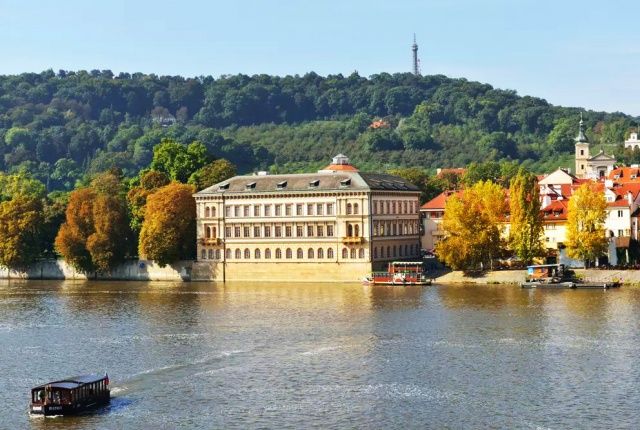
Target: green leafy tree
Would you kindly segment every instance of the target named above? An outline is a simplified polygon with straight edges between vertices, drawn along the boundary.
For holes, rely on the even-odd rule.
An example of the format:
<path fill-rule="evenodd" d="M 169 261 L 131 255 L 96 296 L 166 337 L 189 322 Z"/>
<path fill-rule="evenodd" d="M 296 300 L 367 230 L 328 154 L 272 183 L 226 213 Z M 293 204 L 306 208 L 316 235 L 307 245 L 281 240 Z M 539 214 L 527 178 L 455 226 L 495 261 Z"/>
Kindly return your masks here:
<path fill-rule="evenodd" d="M 565 245 L 569 257 L 586 261 L 593 261 L 607 253 L 609 240 L 606 236 L 605 222 L 607 217 L 607 204 L 603 193 L 597 190 L 597 184 L 591 183 L 585 183 L 575 192 L 569 201 L 568 208 Z"/>
<path fill-rule="evenodd" d="M 190 176 L 209 162 L 211 157 L 207 153 L 206 147 L 198 142 L 194 142 L 187 146 L 165 138 L 160 145 L 153 147 L 153 159 L 149 169 L 165 173 L 171 180 L 176 180 L 185 183 L 189 180 Z"/>
<path fill-rule="evenodd" d="M 530 264 L 534 257 L 543 256 L 546 250 L 543 241 L 543 224 L 540 215 L 540 193 L 536 176 L 521 169 L 517 176 L 511 180 L 510 189 L 510 223 L 509 246 L 516 256 L 526 264 Z"/>
<path fill-rule="evenodd" d="M 228 161 L 224 159 L 220 159 L 208 164 L 193 174 L 189 181 L 190 184 L 196 185 L 198 191 L 220 182 L 224 181 L 237 175 L 237 168 Z"/>

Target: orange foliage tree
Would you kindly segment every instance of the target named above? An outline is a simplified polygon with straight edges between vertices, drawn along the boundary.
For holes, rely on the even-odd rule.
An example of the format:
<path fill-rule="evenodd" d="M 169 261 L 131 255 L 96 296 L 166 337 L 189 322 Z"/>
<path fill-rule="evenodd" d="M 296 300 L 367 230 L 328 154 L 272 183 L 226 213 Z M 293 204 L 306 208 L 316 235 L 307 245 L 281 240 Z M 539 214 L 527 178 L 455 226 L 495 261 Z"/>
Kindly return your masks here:
<path fill-rule="evenodd" d="M 192 196 L 196 190 L 195 186 L 182 184 L 174 180 L 168 185 L 159 189 L 147 197 L 145 215 L 140 235 L 139 250 L 140 255 L 153 260 L 162 267 L 181 259 L 194 259 L 196 248 L 195 242 L 196 234 L 196 208 L 195 201 Z"/>
<path fill-rule="evenodd" d="M 131 250 L 133 243 L 122 182 L 118 173 L 111 171 L 98 176 L 93 180 L 91 186 L 73 191 L 69 197 L 69 204 L 66 211 L 66 221 L 61 227 L 55 241 L 56 251 L 64 257 L 67 262 L 80 270 L 87 272 L 96 270 L 103 271 L 109 271 L 124 260 Z"/>

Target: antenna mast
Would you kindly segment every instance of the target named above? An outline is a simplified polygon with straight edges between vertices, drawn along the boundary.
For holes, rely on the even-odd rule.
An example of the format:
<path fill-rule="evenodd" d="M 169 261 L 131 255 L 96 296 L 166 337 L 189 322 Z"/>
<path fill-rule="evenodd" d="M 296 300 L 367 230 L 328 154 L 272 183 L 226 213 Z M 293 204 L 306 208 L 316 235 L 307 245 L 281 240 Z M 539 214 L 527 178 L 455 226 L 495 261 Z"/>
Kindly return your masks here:
<path fill-rule="evenodd" d="M 421 73 L 420 61 L 418 58 L 418 46 L 416 42 L 416 37 L 414 32 L 414 41 L 412 46 L 413 56 L 413 74 L 420 77 Z"/>

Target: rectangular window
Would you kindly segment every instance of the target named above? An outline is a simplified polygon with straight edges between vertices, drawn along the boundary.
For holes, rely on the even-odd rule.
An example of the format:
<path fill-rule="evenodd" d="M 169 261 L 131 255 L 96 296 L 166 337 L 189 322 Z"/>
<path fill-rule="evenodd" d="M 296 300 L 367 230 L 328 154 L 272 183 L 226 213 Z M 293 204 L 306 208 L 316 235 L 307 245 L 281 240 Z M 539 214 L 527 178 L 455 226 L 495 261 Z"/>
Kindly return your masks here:
<path fill-rule="evenodd" d="M 307 207 L 307 215 L 313 215 L 313 204 L 308 204 Z"/>
<path fill-rule="evenodd" d="M 292 205 L 288 204 L 285 207 L 285 215 L 288 216 L 292 216 Z"/>
<path fill-rule="evenodd" d="M 318 215 L 322 215 L 323 213 L 323 204 L 317 204 L 316 209 L 316 214 Z"/>
<path fill-rule="evenodd" d="M 245 217 L 249 217 L 250 215 L 250 206 L 244 206 L 243 211 L 243 213 Z"/>
<path fill-rule="evenodd" d="M 296 215 L 299 216 L 303 215 L 303 205 L 301 204 L 297 204 L 296 207 Z"/>
<path fill-rule="evenodd" d="M 327 225 L 327 236 L 332 237 L 333 235 L 333 225 Z"/>
<path fill-rule="evenodd" d="M 234 206 L 234 215 L 235 217 L 239 217 L 240 211 L 240 207 L 238 206 Z"/>
<path fill-rule="evenodd" d="M 297 226 L 296 229 L 296 236 L 299 237 L 303 237 L 303 227 L 301 226 Z"/>
<path fill-rule="evenodd" d="M 282 230 L 281 226 L 276 226 L 275 229 L 275 237 L 281 237 L 282 235 Z"/>
<path fill-rule="evenodd" d="M 271 237 L 271 227 L 269 226 L 265 226 L 264 229 L 264 236 L 267 237 Z"/>
<path fill-rule="evenodd" d="M 254 217 L 259 217 L 260 215 L 260 207 L 259 205 L 255 205 L 254 208 Z"/>
<path fill-rule="evenodd" d="M 322 237 L 324 236 L 323 227 L 324 226 L 317 226 L 317 235 L 318 237 Z"/>
<path fill-rule="evenodd" d="M 281 205 L 276 205 L 275 208 L 275 216 L 281 216 Z"/>
<path fill-rule="evenodd" d="M 232 230 L 231 227 L 226 227 L 225 230 L 225 237 L 231 237 Z"/>
<path fill-rule="evenodd" d="M 250 237 L 250 227 L 247 226 L 243 228 L 243 237 Z"/>
<path fill-rule="evenodd" d="M 622 210 L 618 210 L 618 217 L 623 217 L 623 212 Z"/>
<path fill-rule="evenodd" d="M 378 203 L 376 200 L 373 204 L 373 214 L 377 214 L 378 208 Z"/>
<path fill-rule="evenodd" d="M 307 236 L 309 237 L 313 237 L 314 233 L 314 227 L 312 226 L 308 226 Z"/>
<path fill-rule="evenodd" d="M 258 226 L 254 226 L 254 237 L 260 237 L 260 227 Z"/>
<path fill-rule="evenodd" d="M 265 206 L 264 209 L 264 215 L 268 217 L 271 216 L 271 206 Z"/>
<path fill-rule="evenodd" d="M 239 226 L 234 228 L 234 237 L 240 237 L 240 228 Z"/>
<path fill-rule="evenodd" d="M 225 209 L 225 215 L 226 217 L 230 217 L 231 215 L 231 208 L 230 206 L 226 206 Z"/>
<path fill-rule="evenodd" d="M 292 237 L 292 226 L 285 226 L 285 233 L 286 237 Z"/>
<path fill-rule="evenodd" d="M 621 229 L 619 230 L 618 231 L 618 237 L 622 237 L 623 235 L 623 230 Z"/>
<path fill-rule="evenodd" d="M 329 203 L 326 206 L 326 211 L 327 215 L 333 215 L 333 204 Z"/>

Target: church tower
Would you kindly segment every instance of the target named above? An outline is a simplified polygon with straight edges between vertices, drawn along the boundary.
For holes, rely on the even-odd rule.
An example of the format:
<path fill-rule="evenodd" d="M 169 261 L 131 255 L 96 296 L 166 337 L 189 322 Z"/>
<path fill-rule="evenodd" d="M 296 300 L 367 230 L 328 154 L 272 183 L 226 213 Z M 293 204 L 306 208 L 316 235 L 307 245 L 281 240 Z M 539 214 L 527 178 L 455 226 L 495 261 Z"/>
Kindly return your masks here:
<path fill-rule="evenodd" d="M 575 139 L 575 164 L 576 162 L 575 171 L 575 175 L 580 178 L 586 178 L 588 169 L 588 161 L 590 157 L 589 148 L 589 143 L 587 138 L 585 134 L 585 128 L 583 119 L 581 113 L 581 118 L 579 124 L 579 133 Z"/>

